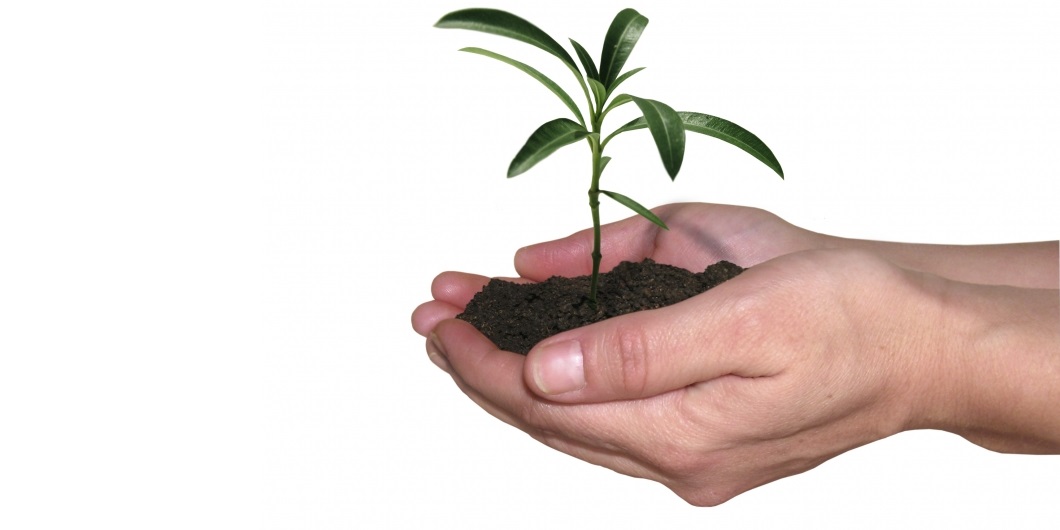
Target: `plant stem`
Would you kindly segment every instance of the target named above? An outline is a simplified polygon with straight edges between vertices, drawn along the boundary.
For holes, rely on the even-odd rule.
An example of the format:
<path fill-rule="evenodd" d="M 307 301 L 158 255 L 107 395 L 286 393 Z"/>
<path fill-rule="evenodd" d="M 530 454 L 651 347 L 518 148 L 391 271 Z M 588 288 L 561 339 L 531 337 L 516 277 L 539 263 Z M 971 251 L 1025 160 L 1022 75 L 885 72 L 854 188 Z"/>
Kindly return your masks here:
<path fill-rule="evenodd" d="M 600 192 L 599 183 L 604 168 L 603 159 L 604 144 L 601 140 L 602 123 L 606 114 L 604 110 L 608 96 L 598 97 L 594 107 L 592 100 L 589 100 L 590 120 L 592 133 L 588 138 L 592 154 L 592 179 L 588 193 L 593 225 L 593 234 L 592 269 L 589 300 L 590 306 L 595 311 L 598 307 L 598 292 L 600 265 L 602 257 L 601 228 L 599 209 L 599 200 Z M 579 75 L 579 81 L 582 85 L 588 99 L 588 92 Z"/>
<path fill-rule="evenodd" d="M 589 197 L 589 203 L 592 215 L 594 243 L 592 254 L 593 265 L 592 270 L 590 292 L 590 304 L 595 309 L 597 305 L 598 279 L 601 259 L 602 255 L 601 250 L 601 234 L 599 208 L 599 181 L 601 172 L 600 167 L 601 163 L 600 150 L 594 146 L 593 153 L 593 176 L 590 189 L 588 193 Z"/>
<path fill-rule="evenodd" d="M 602 256 L 601 245 L 601 230 L 599 210 L 599 197 L 600 193 L 599 182 L 603 171 L 602 158 L 602 147 L 599 134 L 602 126 L 602 114 L 597 111 L 592 124 L 595 135 L 590 136 L 590 144 L 592 152 L 592 176 L 591 185 L 588 193 L 593 225 L 594 247 L 591 255 L 593 263 L 591 279 L 589 300 L 591 307 L 595 310 L 598 306 L 597 300 L 599 271 Z"/>

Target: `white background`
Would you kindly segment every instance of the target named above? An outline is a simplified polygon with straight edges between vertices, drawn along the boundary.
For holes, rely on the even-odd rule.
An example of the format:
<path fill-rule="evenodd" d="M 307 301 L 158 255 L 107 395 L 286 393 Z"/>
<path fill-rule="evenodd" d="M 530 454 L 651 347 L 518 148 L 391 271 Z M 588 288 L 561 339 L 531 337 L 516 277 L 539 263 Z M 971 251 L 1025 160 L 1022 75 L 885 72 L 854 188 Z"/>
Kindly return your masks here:
<path fill-rule="evenodd" d="M 511 254 L 520 246 L 587 227 L 585 152 L 570 147 L 517 179 L 503 178 L 509 159 L 536 126 L 566 112 L 551 94 L 511 66 L 455 51 L 462 46 L 483 46 L 533 64 L 573 91 L 570 75 L 552 57 L 528 46 L 484 34 L 431 28 L 439 16 L 468 4 L 401 0 L 274 2 L 8 2 L 0 10 L 0 467 L 0 528 L 736 528 L 1055 527 L 1060 458 L 993 454 L 943 432 L 908 432 L 840 456 L 809 472 L 756 489 L 714 509 L 692 508 L 660 485 L 619 475 L 554 452 L 478 410 L 427 358 L 408 318 L 439 271 L 452 269 L 512 275 Z M 572 36 L 596 54 L 612 15 L 631 4 L 652 20 L 628 65 L 650 67 L 624 85 L 632 93 L 734 120 L 766 140 L 785 167 L 785 181 L 737 149 L 704 137 L 692 137 L 680 179 L 669 182 L 644 131 L 615 140 L 608 186 L 651 206 L 678 201 L 709 201 L 760 206 L 806 228 L 844 236 L 923 242 L 978 243 L 1056 239 L 1060 233 L 1056 160 L 1060 7 L 1054 2 L 813 2 L 496 2 L 565 41 Z M 604 203 L 604 221 L 628 216 L 619 206 Z"/>

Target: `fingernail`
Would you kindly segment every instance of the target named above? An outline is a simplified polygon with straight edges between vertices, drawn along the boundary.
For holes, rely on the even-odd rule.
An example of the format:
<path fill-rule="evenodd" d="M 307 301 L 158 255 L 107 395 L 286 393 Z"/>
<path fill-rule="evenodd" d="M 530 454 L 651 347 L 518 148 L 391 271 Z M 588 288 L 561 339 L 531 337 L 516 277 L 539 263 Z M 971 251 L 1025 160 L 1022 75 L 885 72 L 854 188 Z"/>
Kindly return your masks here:
<path fill-rule="evenodd" d="M 584 371 L 582 350 L 578 341 L 566 341 L 544 346 L 534 352 L 532 372 L 535 384 L 542 393 L 550 395 L 556 395 L 581 389 L 586 386 Z"/>
<path fill-rule="evenodd" d="M 432 332 L 429 335 L 426 347 L 429 359 L 437 366 L 444 371 L 448 373 L 450 372 L 450 365 L 447 360 L 445 352 L 437 335 Z"/>

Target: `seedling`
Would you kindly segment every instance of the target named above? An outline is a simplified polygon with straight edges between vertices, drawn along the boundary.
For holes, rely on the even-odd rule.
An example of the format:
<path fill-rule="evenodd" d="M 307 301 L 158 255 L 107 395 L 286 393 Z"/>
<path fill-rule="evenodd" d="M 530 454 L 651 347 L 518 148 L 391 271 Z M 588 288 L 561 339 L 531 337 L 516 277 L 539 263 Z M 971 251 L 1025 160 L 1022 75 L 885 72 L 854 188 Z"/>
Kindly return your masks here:
<path fill-rule="evenodd" d="M 470 47 L 460 50 L 489 57 L 516 67 L 541 83 L 560 99 L 576 120 L 557 118 L 542 125 L 533 133 L 512 160 L 506 175 L 510 178 L 522 174 L 562 147 L 584 140 L 588 143 L 592 157 L 591 185 L 588 192 L 594 232 L 593 263 L 589 297 L 591 305 L 596 306 L 601 252 L 599 198 L 602 194 L 629 208 L 663 229 L 668 229 L 665 223 L 648 209 L 625 195 L 600 188 L 601 177 L 611 158 L 603 154 L 612 138 L 625 132 L 648 128 L 655 142 L 665 169 L 672 180 L 676 178 L 683 160 L 686 130 L 707 135 L 732 144 L 757 158 L 783 178 L 782 168 L 770 149 L 756 136 L 738 125 L 717 117 L 695 112 L 677 112 L 664 103 L 623 93 L 615 95 L 619 85 L 644 68 L 622 71 L 649 20 L 633 9 L 624 9 L 616 15 L 606 34 L 598 67 L 584 47 L 574 40 L 570 40 L 585 74 L 579 69 L 572 57 L 558 42 L 533 24 L 511 13 L 494 9 L 474 8 L 448 13 L 437 22 L 436 27 L 473 30 L 507 37 L 533 45 L 560 59 L 576 78 L 587 102 L 588 120 L 568 93 L 555 82 L 531 66 L 485 49 Z M 643 115 L 603 136 L 603 120 L 613 109 L 632 101 Z"/>

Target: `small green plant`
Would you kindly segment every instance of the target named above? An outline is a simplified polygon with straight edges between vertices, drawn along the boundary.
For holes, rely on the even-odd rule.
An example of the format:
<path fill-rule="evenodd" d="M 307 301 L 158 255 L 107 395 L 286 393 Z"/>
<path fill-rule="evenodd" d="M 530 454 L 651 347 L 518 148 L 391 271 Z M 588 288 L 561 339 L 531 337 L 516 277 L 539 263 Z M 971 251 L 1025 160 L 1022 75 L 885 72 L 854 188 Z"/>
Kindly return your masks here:
<path fill-rule="evenodd" d="M 599 188 L 601 177 L 611 157 L 604 155 L 604 150 L 613 138 L 624 132 L 648 128 L 653 137 L 666 170 L 672 180 L 676 178 L 683 160 L 686 131 L 705 134 L 735 145 L 761 161 L 783 178 L 782 168 L 770 149 L 756 136 L 736 124 L 717 117 L 695 112 L 679 112 L 656 100 L 615 93 L 619 85 L 644 68 L 636 68 L 623 72 L 623 67 L 649 20 L 633 9 L 624 9 L 616 15 L 606 34 L 598 68 L 589 53 L 576 41 L 569 39 L 584 70 L 584 76 L 569 53 L 555 40 L 533 24 L 511 13 L 493 9 L 473 8 L 448 13 L 437 22 L 436 27 L 473 30 L 511 38 L 536 46 L 561 60 L 577 79 L 588 104 L 588 121 L 574 100 L 559 85 L 531 66 L 485 49 L 470 47 L 460 50 L 489 57 L 516 67 L 541 83 L 560 99 L 578 121 L 560 117 L 541 125 L 529 138 L 511 162 L 507 174 L 509 178 L 522 174 L 560 148 L 584 140 L 588 142 L 592 156 L 592 177 L 588 194 L 594 232 L 593 264 L 589 300 L 595 307 L 601 257 L 599 195 L 604 194 L 664 229 L 668 229 L 663 221 L 646 208 L 627 196 Z M 638 107 L 642 115 L 602 137 L 604 119 L 613 109 L 631 102 Z"/>

